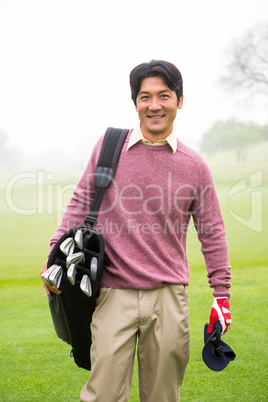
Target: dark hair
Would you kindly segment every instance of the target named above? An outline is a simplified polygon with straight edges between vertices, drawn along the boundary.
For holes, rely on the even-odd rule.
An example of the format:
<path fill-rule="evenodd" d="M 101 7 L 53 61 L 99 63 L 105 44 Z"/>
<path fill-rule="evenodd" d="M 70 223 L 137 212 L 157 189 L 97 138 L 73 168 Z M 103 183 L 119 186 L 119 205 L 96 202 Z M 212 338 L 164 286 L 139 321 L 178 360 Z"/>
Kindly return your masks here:
<path fill-rule="evenodd" d="M 177 96 L 178 102 L 183 92 L 183 82 L 181 74 L 177 67 L 171 63 L 163 60 L 152 60 L 148 63 L 143 63 L 137 66 L 131 71 L 130 76 L 131 98 L 136 106 L 136 100 L 141 86 L 142 80 L 146 78 L 159 76 L 163 78 L 170 89 L 175 91 Z"/>

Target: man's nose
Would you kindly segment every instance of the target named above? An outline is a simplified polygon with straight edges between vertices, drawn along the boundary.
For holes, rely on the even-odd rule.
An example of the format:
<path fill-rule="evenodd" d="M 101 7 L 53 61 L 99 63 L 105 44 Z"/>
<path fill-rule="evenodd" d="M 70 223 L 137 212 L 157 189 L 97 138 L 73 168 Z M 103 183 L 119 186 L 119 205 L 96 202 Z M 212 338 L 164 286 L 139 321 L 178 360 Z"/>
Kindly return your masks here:
<path fill-rule="evenodd" d="M 159 100 L 157 97 L 152 97 L 150 103 L 149 107 L 151 111 L 152 110 L 159 110 L 161 107 Z"/>

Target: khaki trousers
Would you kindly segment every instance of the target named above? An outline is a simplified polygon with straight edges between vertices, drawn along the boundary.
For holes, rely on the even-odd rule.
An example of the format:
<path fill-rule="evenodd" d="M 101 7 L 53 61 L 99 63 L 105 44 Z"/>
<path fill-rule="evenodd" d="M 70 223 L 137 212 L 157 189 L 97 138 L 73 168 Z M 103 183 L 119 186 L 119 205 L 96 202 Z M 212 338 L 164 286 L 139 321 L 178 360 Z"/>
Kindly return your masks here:
<path fill-rule="evenodd" d="M 81 402 L 127 402 L 130 390 L 137 339 L 139 344 L 137 350 L 139 373 L 139 382 L 140 402 L 179 402 L 179 393 L 185 371 L 189 358 L 189 327 L 188 304 L 188 293 L 185 285 L 170 285 L 160 289 L 145 291 L 126 289 L 122 290 L 109 288 L 102 288 L 99 295 L 91 326 L 92 334 L 91 361 L 92 368 L 90 378 L 81 391 Z"/>

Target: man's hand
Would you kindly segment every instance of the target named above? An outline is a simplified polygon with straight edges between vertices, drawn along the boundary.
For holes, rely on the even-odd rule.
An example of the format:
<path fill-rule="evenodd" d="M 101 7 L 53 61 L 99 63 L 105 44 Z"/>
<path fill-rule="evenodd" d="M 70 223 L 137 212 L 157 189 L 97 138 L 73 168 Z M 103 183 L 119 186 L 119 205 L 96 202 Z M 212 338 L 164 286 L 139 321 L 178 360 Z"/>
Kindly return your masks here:
<path fill-rule="evenodd" d="M 230 327 L 231 322 L 232 322 L 231 318 L 231 314 L 229 310 L 229 303 L 227 299 L 228 298 L 222 297 L 214 298 L 214 299 L 210 314 L 210 320 L 207 331 L 209 334 L 213 332 L 214 326 L 217 320 L 219 320 L 221 324 L 222 328 L 222 335 L 228 331 Z"/>
<path fill-rule="evenodd" d="M 40 273 L 41 278 L 42 278 L 44 284 L 43 285 L 47 294 L 51 294 L 51 292 L 56 293 L 54 294 L 59 294 L 62 292 L 59 289 L 53 286 L 49 285 L 46 281 L 44 277 L 44 274 L 47 269 L 47 261 L 46 261 Z"/>

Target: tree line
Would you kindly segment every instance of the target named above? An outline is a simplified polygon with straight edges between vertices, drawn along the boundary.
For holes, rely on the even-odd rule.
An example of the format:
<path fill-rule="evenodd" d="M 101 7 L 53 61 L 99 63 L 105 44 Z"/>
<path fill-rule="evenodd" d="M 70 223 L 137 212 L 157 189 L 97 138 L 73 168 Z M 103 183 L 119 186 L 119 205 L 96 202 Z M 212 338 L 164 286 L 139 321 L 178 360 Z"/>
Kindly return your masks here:
<path fill-rule="evenodd" d="M 229 52 L 229 61 L 226 67 L 226 72 L 219 80 L 221 87 L 230 93 L 240 94 L 245 103 L 250 98 L 256 100 L 259 96 L 267 102 L 268 98 L 268 23 L 259 24 L 251 29 L 241 38 L 233 42 Z M 226 121 L 218 121 L 214 123 L 206 133 L 204 133 L 200 144 L 200 151 L 207 154 L 214 153 L 223 150 L 236 150 L 236 158 L 238 162 L 242 159 L 246 148 L 252 144 L 268 140 L 268 124 L 261 126 L 253 122 L 243 122 L 232 118 Z"/>
<path fill-rule="evenodd" d="M 250 122 L 237 121 L 236 119 L 230 119 L 226 121 L 216 121 L 207 132 L 203 134 L 202 140 L 200 144 L 200 151 L 205 154 L 216 153 L 223 150 L 236 150 L 236 162 L 243 160 L 244 154 L 249 145 L 258 143 L 262 141 L 268 141 L 268 124 L 263 126 Z"/>

